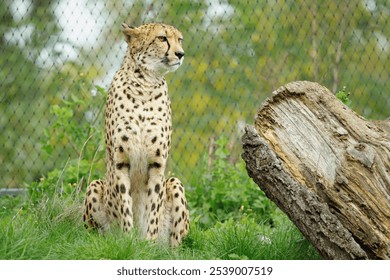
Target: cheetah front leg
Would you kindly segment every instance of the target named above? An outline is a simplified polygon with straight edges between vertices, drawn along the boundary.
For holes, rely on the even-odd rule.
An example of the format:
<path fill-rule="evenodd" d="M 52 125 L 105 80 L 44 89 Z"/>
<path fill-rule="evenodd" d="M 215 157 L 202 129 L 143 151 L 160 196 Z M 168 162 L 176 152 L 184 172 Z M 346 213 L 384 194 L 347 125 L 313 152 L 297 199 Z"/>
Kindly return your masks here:
<path fill-rule="evenodd" d="M 130 175 L 130 165 L 129 160 L 131 153 L 131 145 L 125 145 L 128 143 L 121 143 L 117 138 L 115 142 L 116 146 L 114 152 L 113 162 L 108 163 L 110 164 L 109 170 L 113 170 L 111 176 L 107 176 L 107 184 L 113 198 L 116 203 L 110 205 L 110 201 L 107 202 L 107 207 L 113 219 L 117 221 L 123 231 L 130 232 L 134 225 L 133 214 L 133 203 L 131 186 Z"/>
<path fill-rule="evenodd" d="M 166 209 L 168 217 L 169 228 L 170 244 L 174 247 L 178 246 L 182 241 L 183 238 L 188 234 L 189 228 L 189 213 L 184 187 L 180 180 L 174 177 L 173 177 L 166 180 L 165 184 L 167 192 L 167 196 L 166 201 L 167 205 Z"/>
<path fill-rule="evenodd" d="M 146 238 L 150 240 L 154 240 L 158 237 L 159 233 L 159 224 L 160 212 L 162 209 L 162 202 L 165 198 L 166 193 L 164 190 L 164 169 L 163 165 L 157 162 L 148 165 L 148 173 L 149 177 L 147 186 L 148 190 L 147 194 L 149 194 L 147 198 L 148 202 L 146 208 L 147 225 Z"/>

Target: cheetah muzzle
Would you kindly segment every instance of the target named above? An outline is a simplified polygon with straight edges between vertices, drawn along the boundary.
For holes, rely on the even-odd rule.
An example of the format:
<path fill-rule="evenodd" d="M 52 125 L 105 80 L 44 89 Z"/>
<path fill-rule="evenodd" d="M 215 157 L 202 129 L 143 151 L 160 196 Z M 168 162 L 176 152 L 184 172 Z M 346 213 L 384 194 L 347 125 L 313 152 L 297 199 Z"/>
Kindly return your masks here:
<path fill-rule="evenodd" d="M 167 85 L 164 76 L 169 72 L 175 71 L 183 63 L 182 35 L 176 28 L 163 24 L 149 23 L 135 28 L 122 23 L 122 30 L 128 46 L 122 67 L 116 72 L 109 90 L 106 102 L 105 118 L 106 174 L 105 180 L 95 180 L 87 187 L 84 208 L 83 220 L 88 228 L 100 228 L 103 232 L 116 222 L 126 233 L 136 227 L 141 237 L 151 240 L 157 239 L 168 242 L 173 246 L 179 245 L 189 229 L 189 213 L 183 185 L 178 178 L 165 178 L 165 169 L 171 142 L 172 125 L 171 116 L 171 108 Z"/>

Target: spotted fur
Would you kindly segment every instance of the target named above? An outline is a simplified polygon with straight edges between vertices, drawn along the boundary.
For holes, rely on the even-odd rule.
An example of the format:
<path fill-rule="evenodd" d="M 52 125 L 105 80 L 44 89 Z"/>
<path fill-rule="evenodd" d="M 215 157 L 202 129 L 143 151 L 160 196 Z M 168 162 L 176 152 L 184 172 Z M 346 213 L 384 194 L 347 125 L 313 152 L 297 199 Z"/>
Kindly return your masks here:
<path fill-rule="evenodd" d="M 188 232 L 189 224 L 189 214 L 183 185 L 178 178 L 165 178 L 164 174 L 171 142 L 172 125 L 171 120 L 171 108 L 167 85 L 164 77 L 168 72 L 175 71 L 182 63 L 185 54 L 181 46 L 182 35 L 176 28 L 163 24 L 150 23 L 135 28 L 122 23 L 122 30 L 129 46 L 122 66 L 115 75 L 107 96 L 105 116 L 106 170 L 106 180 L 95 180 L 87 187 L 83 218 L 88 228 L 100 228 L 103 232 L 115 221 L 126 233 L 136 226 L 141 236 L 151 240 L 170 240 L 171 245 L 177 246 Z"/>

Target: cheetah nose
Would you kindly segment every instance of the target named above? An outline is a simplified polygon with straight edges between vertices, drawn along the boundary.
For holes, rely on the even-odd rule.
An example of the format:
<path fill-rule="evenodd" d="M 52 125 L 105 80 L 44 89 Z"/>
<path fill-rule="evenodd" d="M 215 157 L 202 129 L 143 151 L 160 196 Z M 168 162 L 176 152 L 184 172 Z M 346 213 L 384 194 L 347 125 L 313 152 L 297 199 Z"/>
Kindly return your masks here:
<path fill-rule="evenodd" d="M 176 52 L 175 51 L 175 55 L 180 59 L 184 56 L 184 52 L 180 51 Z"/>

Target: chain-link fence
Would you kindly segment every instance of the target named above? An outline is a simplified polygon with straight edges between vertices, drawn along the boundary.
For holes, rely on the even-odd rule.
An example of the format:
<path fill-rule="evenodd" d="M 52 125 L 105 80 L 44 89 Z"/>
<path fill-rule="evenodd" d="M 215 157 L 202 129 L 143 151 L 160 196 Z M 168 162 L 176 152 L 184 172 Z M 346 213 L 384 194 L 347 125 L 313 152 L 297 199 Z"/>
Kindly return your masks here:
<path fill-rule="evenodd" d="M 164 22 L 175 26 L 183 32 L 186 57 L 181 68 L 167 77 L 173 112 L 173 145 L 171 151 L 170 167 L 185 183 L 193 179 L 193 170 L 207 163 L 206 157 L 212 153 L 214 142 L 224 135 L 233 158 L 239 158 L 242 127 L 245 122 L 251 123 L 257 108 L 274 89 L 292 80 L 310 80 L 319 82 L 334 92 L 342 90 L 350 93 L 351 107 L 360 114 L 368 118 L 382 119 L 388 117 L 390 106 L 389 95 L 390 9 L 388 0 L 314 1 L 310 0 L 258 1 L 197 0 L 173 1 L 68 0 L 0 0 L 0 62 L 0 112 L 0 188 L 20 187 L 44 176 L 52 170 L 61 170 L 71 159 L 81 160 L 89 143 L 95 138 L 103 139 L 103 132 L 93 129 L 102 126 L 101 113 L 104 102 L 104 91 L 108 86 L 115 71 L 120 67 L 126 47 L 120 28 L 122 21 L 136 25 L 147 22 Z M 104 147 L 100 145 L 92 158 L 104 161 Z M 105 173 L 98 169 L 102 178 Z"/>

